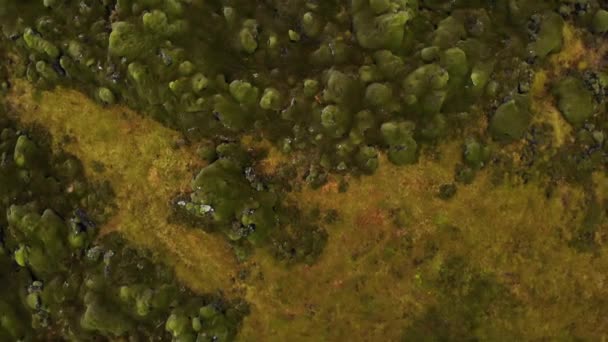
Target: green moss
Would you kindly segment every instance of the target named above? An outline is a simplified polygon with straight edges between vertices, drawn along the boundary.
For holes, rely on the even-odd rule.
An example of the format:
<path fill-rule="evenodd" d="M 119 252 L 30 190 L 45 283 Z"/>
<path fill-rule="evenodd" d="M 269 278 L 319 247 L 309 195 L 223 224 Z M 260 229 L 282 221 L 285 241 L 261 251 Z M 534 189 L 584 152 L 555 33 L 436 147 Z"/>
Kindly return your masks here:
<path fill-rule="evenodd" d="M 322 29 L 322 22 L 318 15 L 312 12 L 306 12 L 302 17 L 301 24 L 302 22 L 302 28 L 305 34 L 310 37 L 315 37 L 319 35 Z"/>
<path fill-rule="evenodd" d="M 282 105 L 282 97 L 280 93 L 277 89 L 273 88 L 266 88 L 259 103 L 261 108 L 267 110 L 279 110 Z"/>
<path fill-rule="evenodd" d="M 250 54 L 256 51 L 258 47 L 257 36 L 257 23 L 252 20 L 246 20 L 243 25 L 243 27 L 239 33 L 239 37 L 241 48 L 246 52 Z"/>
<path fill-rule="evenodd" d="M 463 155 L 465 163 L 470 166 L 477 169 L 483 167 L 488 161 L 490 157 L 490 150 L 488 146 L 484 146 L 474 138 L 470 138 L 465 141 Z"/>
<path fill-rule="evenodd" d="M 448 49 L 443 52 L 440 58 L 440 63 L 445 70 L 447 71 L 449 75 L 451 80 L 459 79 L 467 75 L 469 71 L 468 60 L 465 52 L 461 49 L 457 47 L 453 47 Z"/>
<path fill-rule="evenodd" d="M 229 88 L 231 95 L 240 103 L 244 105 L 252 105 L 258 101 L 259 94 L 259 90 L 255 87 L 253 87 L 250 83 L 243 81 L 238 80 L 230 83 Z"/>
<path fill-rule="evenodd" d="M 158 10 L 153 10 L 153 11 L 146 13 L 142 16 L 142 20 L 144 29 L 153 33 L 162 35 L 166 35 L 169 31 L 169 27 L 168 18 L 166 14 L 162 11 Z M 126 32 L 127 28 L 121 28 Z"/>
<path fill-rule="evenodd" d="M 388 50 L 381 50 L 373 53 L 373 59 L 383 77 L 389 79 L 394 79 L 399 77 L 405 70 L 405 64 L 403 59 Z"/>
<path fill-rule="evenodd" d="M 608 11 L 603 9 L 601 9 L 596 12 L 593 18 L 592 27 L 595 33 L 604 33 L 608 32 Z"/>
<path fill-rule="evenodd" d="M 446 95 L 444 90 L 447 86 L 450 79 L 450 75 L 447 71 L 436 64 L 429 64 L 420 67 L 409 74 L 404 80 L 402 85 L 406 96 L 406 103 L 415 110 L 420 111 L 426 114 L 431 114 L 436 113 L 440 110 Z"/>
<path fill-rule="evenodd" d="M 421 50 L 421 58 L 426 62 L 432 62 L 438 58 L 440 50 L 439 47 L 433 46 L 429 47 L 427 47 Z"/>
<path fill-rule="evenodd" d="M 433 45 L 440 47 L 442 49 L 446 49 L 452 47 L 459 39 L 463 38 L 466 34 L 464 24 L 461 19 L 454 16 L 448 16 L 440 21 L 437 28 L 434 33 L 433 41 Z"/>
<path fill-rule="evenodd" d="M 57 58 L 60 53 L 59 49 L 52 43 L 44 39 L 39 35 L 34 32 L 31 28 L 26 28 L 23 35 L 23 39 L 28 47 L 38 53 L 43 54 L 53 59 Z"/>
<path fill-rule="evenodd" d="M 357 164 L 362 171 L 366 173 L 373 173 L 377 169 L 379 164 L 378 157 L 378 153 L 376 149 L 372 147 L 368 146 L 363 146 L 365 147 L 360 148 L 358 154 L 357 152 L 356 158 Z"/>
<path fill-rule="evenodd" d="M 35 167 L 38 163 L 42 157 L 41 152 L 36 144 L 30 140 L 26 135 L 20 135 L 16 142 L 15 147 L 13 154 L 13 158 L 16 165 L 23 168 L 30 167 Z"/>
<path fill-rule="evenodd" d="M 84 329 L 97 332 L 105 336 L 117 337 L 125 334 L 134 328 L 133 322 L 127 317 L 113 310 L 106 307 L 99 301 L 95 300 L 88 304 L 80 323 Z"/>
<path fill-rule="evenodd" d="M 118 57 L 125 57 L 131 60 L 135 59 L 143 54 L 148 53 L 149 46 L 147 40 L 138 29 L 135 25 L 127 22 L 116 22 L 112 24 L 112 29 L 109 38 L 108 52 L 112 55 Z"/>
<path fill-rule="evenodd" d="M 366 88 L 365 97 L 366 102 L 373 106 L 380 106 L 387 105 L 392 98 L 392 89 L 388 85 L 379 83 L 372 83 Z"/>
<path fill-rule="evenodd" d="M 529 111 L 529 99 L 523 95 L 519 95 L 514 99 L 503 104 L 499 107 L 491 118 L 489 129 L 495 139 L 506 141 L 510 141 L 520 139 L 527 129 L 531 119 L 531 115 Z"/>
<path fill-rule="evenodd" d="M 553 92 L 558 100 L 558 107 L 566 120 L 571 124 L 577 126 L 582 124 L 593 115 L 595 108 L 592 95 L 585 87 L 582 81 L 574 77 L 566 77 L 558 82 L 553 88 Z"/>
<path fill-rule="evenodd" d="M 405 24 L 412 19 L 417 8 L 417 1 L 403 2 L 397 5 L 400 10 L 393 13 L 389 13 L 377 15 L 378 11 L 383 12 L 383 6 L 375 0 L 372 4 L 374 9 L 369 9 L 363 6 L 358 10 L 354 7 L 353 25 L 358 43 L 364 48 L 369 49 L 397 49 L 404 37 L 405 33 Z M 375 14 L 373 10 L 377 10 Z"/>
<path fill-rule="evenodd" d="M 134 339 L 168 338 L 162 328 L 174 309 L 197 313 L 199 308 L 211 305 L 217 309 L 216 320 L 202 323 L 198 332 L 211 339 L 232 340 L 247 308 L 242 302 L 229 302 L 216 295 L 194 295 L 175 282 L 172 270 L 152 257 L 146 250 L 133 249 L 117 232 L 98 237 L 98 224 L 103 223 L 111 209 L 111 192 L 86 180 L 78 160 L 59 151 L 52 153 L 46 148 L 44 135 L 37 131 L 17 135 L 16 131 L 27 131 L 2 117 L 0 119 L 2 153 L 15 157 L 14 163 L 8 158 L 0 171 L 0 181 L 6 182 L 0 201 L 0 210 L 7 214 L 0 216 L 0 261 L 2 286 L 0 292 L 0 337 L 10 340 L 43 340 L 52 335 L 54 339 L 81 340 L 108 339 L 123 337 Z M 219 151 L 222 156 L 234 156 L 229 147 Z"/>
<path fill-rule="evenodd" d="M 281 261 L 313 263 L 336 256 L 323 225 L 314 214 L 290 206 L 288 199 L 314 194 L 303 186 L 322 187 L 323 195 L 332 199 L 335 191 L 345 196 L 369 179 L 360 176 L 380 173 L 385 178 L 426 173 L 418 182 L 398 183 L 424 202 L 427 187 L 435 210 L 448 211 L 491 178 L 495 183 L 562 182 L 587 186 L 605 163 L 604 87 L 595 59 L 577 50 L 580 42 L 601 41 L 603 12 L 596 1 L 531 2 L 527 1 L 360 0 L 348 1 L 237 1 L 121 0 L 78 2 L 38 1 L 0 2 L 3 55 L 11 56 L 8 65 L 44 91 L 57 85 L 74 88 L 117 110 L 124 104 L 184 134 L 174 149 L 196 149 L 204 164 L 193 181 L 191 192 L 176 200 L 176 211 L 191 218 L 194 226 L 224 235 L 240 258 L 258 260 L 262 248 Z M 228 308 L 204 299 L 183 306 L 174 282 L 164 279 L 107 281 L 100 263 L 81 273 L 81 255 L 98 246 L 111 255 L 79 208 L 102 222 L 108 215 L 100 212 L 106 193 L 84 179 L 82 166 L 73 158 L 53 156 L 28 130 L 3 129 L 0 139 L 0 187 L 4 192 L 0 208 L 10 216 L 0 218 L 3 257 L 19 265 L 18 270 L 45 278 L 44 286 L 19 297 L 28 298 L 14 312 L 3 309 L 1 339 L 15 340 L 25 327 L 55 325 L 57 308 L 68 302 L 79 308 L 70 322 L 77 322 L 72 339 L 150 331 L 158 338 L 182 340 L 232 339 L 237 325 L 229 319 Z M 464 263 L 440 260 L 461 244 L 435 243 L 446 250 L 410 241 L 408 248 L 420 248 L 424 257 L 413 256 L 399 267 L 378 265 L 383 271 L 419 275 L 415 284 L 432 284 L 422 292 L 450 293 L 452 299 L 437 295 L 437 306 L 416 317 L 406 316 L 406 323 L 413 319 L 411 339 L 491 339 L 497 336 L 479 327 L 508 309 L 487 302 L 505 297 L 492 277 Z M 374 225 L 374 229 L 337 233 L 348 244 L 361 235 L 361 250 L 374 250 L 364 243 L 400 239 L 383 227 L 385 201 L 356 213 L 356 226 Z M 585 67 L 596 76 L 574 81 L 568 76 L 553 88 L 559 110 L 576 129 L 571 139 L 554 118 L 541 84 L 577 71 L 561 69 L 565 67 Z M 602 215 L 589 214 L 589 224 L 571 234 L 571 246 L 580 251 L 597 251 L 594 239 L 601 239 Z M 321 329 L 322 340 L 340 340 L 344 324 L 356 328 L 368 325 L 347 319 L 353 315 L 365 316 L 350 299 L 335 329 Z M 377 265 L 373 257 L 361 259 L 359 251 L 349 251 L 353 270 L 366 270 L 364 263 Z M 157 183 L 162 158 L 147 166 L 149 186 L 167 187 Z M 57 285 L 66 282 L 76 287 L 69 300 L 55 302 L 49 292 L 70 296 Z M 298 302 L 287 301 L 288 323 L 305 336 L 298 317 L 290 317 Z M 544 137 L 531 122 L 549 120 L 557 129 Z M 397 171 L 380 165 L 385 156 L 395 165 L 415 164 L 420 156 L 422 165 Z M 430 233 L 415 204 L 407 220 L 421 224 L 419 232 Z M 58 145 L 73 146 L 97 137 L 78 136 L 74 142 L 57 136 Z M 459 195 L 446 203 L 435 200 L 453 197 L 456 186 L 448 179 L 455 164 Z M 441 274 L 425 274 L 423 263 L 432 257 Z M 349 283 L 338 279 L 336 297 L 350 295 Z M 274 279 L 271 297 L 283 300 L 281 280 Z M 411 298 L 403 298 L 397 311 L 411 312 Z M 457 215 L 480 214 L 475 202 Z M 73 275 L 87 279 L 71 282 L 65 267 L 75 265 Z M 307 313 L 316 316 L 318 303 L 311 297 Z M 450 169 L 424 173 L 436 162 Z M 94 168 L 101 178 L 116 166 L 108 163 L 105 171 Z M 376 340 L 379 333 L 373 329 L 361 339 Z M 334 315 L 326 311 L 318 315 L 331 324 Z M 234 142 L 253 141 L 246 152 Z M 271 152 L 262 153 L 255 148 L 259 142 Z M 10 92 L 11 82 L 2 82 L 2 90 Z M 371 185 L 365 195 L 379 197 Z M 520 142 L 509 147 L 492 142 Z M 391 322 L 381 332 L 395 330 Z M 593 28 L 594 38 L 583 27 Z M 156 149 L 143 143 L 141 149 Z M 374 313 L 374 304 L 364 309 Z"/>
<path fill-rule="evenodd" d="M 251 122 L 251 114 L 234 101 L 221 95 L 218 95 L 213 99 L 214 103 L 214 110 L 222 124 L 228 129 L 236 131 L 242 130 L 248 127 Z"/>
<path fill-rule="evenodd" d="M 559 14 L 552 12 L 545 12 L 542 16 L 540 27 L 537 38 L 529 47 L 530 51 L 532 55 L 541 59 L 552 53 L 558 52 L 561 50 L 563 41 L 562 32 L 564 24 L 562 18 Z"/>
<path fill-rule="evenodd" d="M 346 133 L 351 120 L 351 116 L 349 112 L 343 108 L 333 105 L 329 105 L 324 108 L 321 114 L 321 123 L 323 127 L 326 131 L 329 136 L 337 138 L 342 136 Z"/>
<path fill-rule="evenodd" d="M 326 87 L 323 94 L 326 101 L 332 101 L 338 103 L 345 103 L 351 101 L 356 94 L 357 86 L 355 79 L 349 75 L 336 70 L 330 70 L 328 73 Z"/>
<path fill-rule="evenodd" d="M 389 160 L 396 165 L 405 165 L 415 163 L 418 157 L 418 146 L 412 135 L 413 126 L 407 122 L 387 122 L 382 124 L 381 130 L 384 141 L 389 147 L 388 154 Z"/>
<path fill-rule="evenodd" d="M 110 89 L 103 87 L 98 89 L 98 96 L 100 100 L 104 103 L 109 105 L 114 104 L 116 100 L 114 95 Z"/>

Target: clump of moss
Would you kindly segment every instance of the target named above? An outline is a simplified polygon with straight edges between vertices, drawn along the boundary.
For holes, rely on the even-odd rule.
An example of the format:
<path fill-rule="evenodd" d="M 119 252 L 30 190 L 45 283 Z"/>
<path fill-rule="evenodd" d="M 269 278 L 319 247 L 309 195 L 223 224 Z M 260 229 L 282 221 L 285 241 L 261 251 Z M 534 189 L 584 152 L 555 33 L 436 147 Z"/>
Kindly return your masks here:
<path fill-rule="evenodd" d="M 595 108 L 593 97 L 591 93 L 580 79 L 573 77 L 566 77 L 558 82 L 553 88 L 553 92 L 558 100 L 558 107 L 566 120 L 571 124 L 577 126 L 581 125 L 593 115 Z"/>
<path fill-rule="evenodd" d="M 417 8 L 417 2 L 388 1 L 384 2 L 372 1 L 367 4 L 367 1 L 357 1 L 353 7 L 353 26 L 358 42 L 363 48 L 370 49 L 397 49 L 405 35 L 405 24 L 409 22 L 415 15 Z"/>
<path fill-rule="evenodd" d="M 564 23 L 562 17 L 558 14 L 552 11 L 548 11 L 534 18 L 540 23 L 534 24 L 538 26 L 538 32 L 533 32 L 534 40 L 528 47 L 532 56 L 537 57 L 542 59 L 551 53 L 557 52 L 561 49 L 563 41 L 562 32 Z"/>
<path fill-rule="evenodd" d="M 593 18 L 592 25 L 593 31 L 600 34 L 604 34 L 604 33 L 608 32 L 608 11 L 604 9 L 599 9 L 595 14 Z"/>
<path fill-rule="evenodd" d="M 507 141 L 520 139 L 527 129 L 531 119 L 531 115 L 529 109 L 529 98 L 526 96 L 518 95 L 513 99 L 508 101 L 499 107 L 491 118 L 490 125 L 489 127 L 492 134 L 496 139 Z"/>
<path fill-rule="evenodd" d="M 217 159 L 201 170 L 192 181 L 193 192 L 186 196 L 181 196 L 174 201 L 177 218 L 191 222 L 194 226 L 209 229 L 222 233 L 238 248 L 249 248 L 253 246 L 270 248 L 278 258 L 296 262 L 313 262 L 325 246 L 326 232 L 314 218 L 306 217 L 295 208 L 281 203 L 276 187 L 262 175 L 257 174 L 249 154 L 237 144 L 219 144 L 216 149 Z"/>
<path fill-rule="evenodd" d="M 411 122 L 387 122 L 382 124 L 381 131 L 385 142 L 389 147 L 388 155 L 391 162 L 397 165 L 404 165 L 411 164 L 417 161 L 418 155 L 418 146 L 413 137 L 413 126 Z"/>

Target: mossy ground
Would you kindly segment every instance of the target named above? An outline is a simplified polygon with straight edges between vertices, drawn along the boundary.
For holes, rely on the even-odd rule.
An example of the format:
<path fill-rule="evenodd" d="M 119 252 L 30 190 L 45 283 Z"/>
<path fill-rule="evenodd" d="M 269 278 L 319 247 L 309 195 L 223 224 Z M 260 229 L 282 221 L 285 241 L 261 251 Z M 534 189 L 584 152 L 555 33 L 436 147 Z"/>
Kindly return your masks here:
<path fill-rule="evenodd" d="M 221 288 L 230 288 L 230 279 L 236 270 L 234 255 L 220 237 L 166 223 L 170 210 L 169 202 L 176 191 L 187 189 L 192 174 L 200 165 L 191 147 L 179 146 L 180 134 L 163 127 L 154 121 L 146 119 L 123 107 L 100 107 L 80 93 L 62 88 L 52 92 L 36 93 L 26 82 L 16 81 L 14 90 L 9 100 L 15 108 L 19 120 L 27 124 L 39 124 L 48 129 L 54 138 L 54 145 L 72 153 L 82 159 L 88 178 L 109 180 L 115 190 L 118 213 L 102 230 L 102 234 L 115 230 L 123 232 L 127 238 L 142 247 L 149 248 L 160 256 L 180 262 L 173 262 L 178 274 L 198 291 L 214 291 Z"/>
<path fill-rule="evenodd" d="M 587 203 L 581 186 L 560 183 L 552 196 L 546 196 L 545 188 L 533 182 L 523 185 L 493 184 L 490 168 L 480 172 L 472 185 L 459 186 L 456 195 L 447 202 L 437 197 L 439 186 L 452 181 L 455 166 L 460 160 L 461 140 L 441 145 L 435 155 L 424 155 L 416 166 L 395 167 L 383 157 L 375 175 L 350 179 L 347 193 L 340 192 L 334 179 L 318 190 L 306 189 L 290 195 L 304 209 L 336 210 L 338 219 L 328 225 L 329 242 L 316 264 L 286 266 L 260 249 L 243 264 L 238 264 L 227 241 L 221 237 L 167 222 L 171 210 L 168 201 L 178 189 L 185 191 L 194 172 L 201 166 L 194 147 L 180 144 L 180 135 L 121 106 L 101 107 L 77 92 L 60 88 L 36 94 L 26 82 L 16 81 L 8 99 L 20 121 L 44 126 L 54 138 L 54 145 L 80 157 L 90 178 L 110 181 L 116 192 L 118 213 L 102 231 L 119 230 L 137 245 L 151 249 L 175 268 L 178 276 L 188 287 L 201 292 L 222 289 L 230 296 L 244 293 L 252 312 L 245 320 L 238 339 L 245 341 L 391 341 L 412 335 L 406 327 L 421 326 L 422 331 L 446 329 L 453 337 L 460 319 L 487 339 L 509 336 L 528 340 L 581 338 L 595 341 L 606 338 L 608 307 L 606 227 L 600 224 L 593 238 L 600 248 L 594 253 L 581 252 L 567 244 L 584 222 Z M 588 53 L 572 28 L 564 26 L 564 51 L 552 57 L 545 70 L 537 73 L 533 84 L 534 112 L 554 126 L 558 145 L 571 138 L 569 128 L 558 112 L 546 86 L 550 80 L 570 67 L 584 68 L 600 62 L 605 46 Z M 594 174 L 595 196 L 601 201 L 608 196 L 608 180 L 603 173 Z M 263 164 L 272 171 L 283 156 L 274 149 Z M 480 302 L 479 317 L 463 315 Z M 471 284 L 479 277 L 489 286 L 476 290 Z M 434 326 L 433 314 L 440 321 L 460 315 L 457 320 Z M 485 291 L 498 287 L 488 304 L 483 301 Z M 464 267 L 451 267 L 454 259 L 464 260 Z M 452 270 L 447 282 L 442 280 L 447 270 Z"/>
<path fill-rule="evenodd" d="M 591 17 L 606 1 L 452 1 L 436 0 L 282 1 L 162 1 L 0 2 L 5 62 L 1 67 L 0 94 L 9 91 L 7 106 L 19 128 L 27 131 L 51 133 L 54 150 L 73 154 L 84 164 L 87 180 L 109 182 L 115 193 L 116 214 L 102 224 L 100 237 L 118 231 L 141 250 L 151 250 L 159 263 L 174 267 L 178 282 L 200 294 L 247 301 L 252 311 L 241 326 L 240 316 L 216 326 L 230 328 L 230 334 L 198 332 L 193 314 L 210 319 L 208 304 L 154 322 L 154 337 L 175 340 L 230 339 L 238 329 L 238 341 L 436 341 L 605 340 L 608 329 L 606 291 L 608 196 L 606 124 L 606 34 Z M 13 259 L 23 266 L 29 249 L 18 241 L 1 261 L 6 271 Z M 7 145 L 0 157 L 0 167 L 12 159 L 23 165 L 25 148 Z M 73 323 L 62 325 L 63 305 L 47 312 L 67 330 L 83 325 L 78 307 Z M 232 168 L 208 168 L 207 176 L 191 184 L 192 177 L 207 166 L 203 159 L 213 164 L 235 163 Z M 40 318 L 52 301 L 25 302 Z M 0 231 L 13 234 L 26 228 L 0 223 Z M 25 282 L 10 283 L 6 292 L 25 292 Z M 147 311 L 144 289 L 134 309 Z M 10 75 L 30 81 L 4 80 L 4 66 Z M 223 199 L 233 200 L 236 205 L 220 206 Z M 95 286 L 95 279 L 86 279 L 84 286 Z M 2 316 L 0 330 L 10 327 Z M 15 132 L 1 129 L 4 139 Z"/>

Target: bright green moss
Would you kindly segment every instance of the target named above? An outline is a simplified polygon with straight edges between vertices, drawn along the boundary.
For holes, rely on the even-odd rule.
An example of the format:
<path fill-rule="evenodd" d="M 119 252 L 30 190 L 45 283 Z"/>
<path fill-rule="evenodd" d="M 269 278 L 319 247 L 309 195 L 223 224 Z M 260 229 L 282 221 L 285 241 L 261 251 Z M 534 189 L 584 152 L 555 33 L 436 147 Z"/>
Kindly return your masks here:
<path fill-rule="evenodd" d="M 243 23 L 243 27 L 239 34 L 239 38 L 241 47 L 244 51 L 250 54 L 256 51 L 258 47 L 257 36 L 258 35 L 257 30 L 257 23 L 253 20 L 247 20 Z"/>
<path fill-rule="evenodd" d="M 405 25 L 413 16 L 413 10 L 415 4 L 410 7 L 405 8 L 401 11 L 383 14 L 376 16 L 370 9 L 363 9 L 355 13 L 353 17 L 353 25 L 358 43 L 364 48 L 369 49 L 396 49 L 404 38 L 405 32 Z"/>
<path fill-rule="evenodd" d="M 169 31 L 169 25 L 167 15 L 163 12 L 159 10 L 153 10 L 153 11 L 146 13 L 142 16 L 142 20 L 144 29 L 155 34 L 166 35 Z"/>
<path fill-rule="evenodd" d="M 185 315 L 180 315 L 172 314 L 168 319 L 165 326 L 165 329 L 172 334 L 173 337 L 178 337 L 186 332 L 188 324 L 188 319 Z"/>
<path fill-rule="evenodd" d="M 241 104 L 250 106 L 257 102 L 259 96 L 259 92 L 258 88 L 254 87 L 249 83 L 244 81 L 237 80 L 230 83 L 229 88 L 231 95 Z"/>
<path fill-rule="evenodd" d="M 112 24 L 112 30 L 109 39 L 108 52 L 115 57 L 125 57 L 131 60 L 135 59 L 143 54 L 148 53 L 149 46 L 147 40 L 137 28 L 135 25 L 127 22 L 116 22 Z"/>
<path fill-rule="evenodd" d="M 183 77 L 172 81 L 168 84 L 170 90 L 176 95 L 182 95 L 188 92 L 191 88 L 191 83 L 187 81 L 189 80 L 187 78 Z"/>
<path fill-rule="evenodd" d="M 52 43 L 46 40 L 41 37 L 30 28 L 26 28 L 23 35 L 23 38 L 27 46 L 31 49 L 39 53 L 44 54 L 53 59 L 57 58 L 60 53 L 59 49 Z"/>
<path fill-rule="evenodd" d="M 14 255 L 14 259 L 17 264 L 21 267 L 26 267 L 28 263 L 28 251 L 26 246 L 21 246 L 15 251 Z"/>
<path fill-rule="evenodd" d="M 280 93 L 277 89 L 273 88 L 266 88 L 259 103 L 261 108 L 267 110 L 280 110 L 282 103 L 282 97 Z"/>
<path fill-rule="evenodd" d="M 198 73 L 194 75 L 193 75 L 191 79 L 191 83 L 192 83 L 191 87 L 194 92 L 199 93 L 206 89 L 209 85 L 209 81 L 207 77 L 205 77 L 202 73 Z"/>
<path fill-rule="evenodd" d="M 288 33 L 288 34 L 290 41 L 294 42 L 298 42 L 300 39 L 301 38 L 299 33 L 293 30 L 289 30 Z"/>

